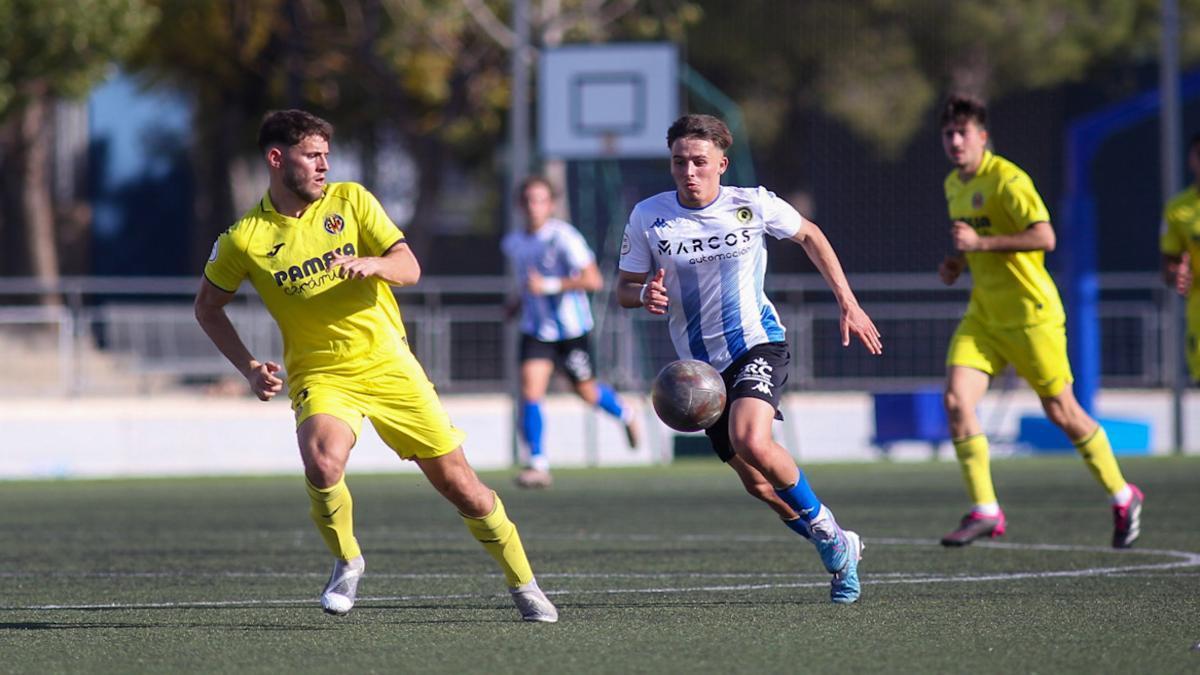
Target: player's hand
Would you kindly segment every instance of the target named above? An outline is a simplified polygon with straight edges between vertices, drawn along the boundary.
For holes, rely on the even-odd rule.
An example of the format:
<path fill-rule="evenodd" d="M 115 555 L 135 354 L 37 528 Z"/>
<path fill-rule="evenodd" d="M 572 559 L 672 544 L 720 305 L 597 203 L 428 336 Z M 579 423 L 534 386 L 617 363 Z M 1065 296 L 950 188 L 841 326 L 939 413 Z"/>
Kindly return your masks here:
<path fill-rule="evenodd" d="M 558 288 L 554 288 L 553 285 L 546 282 L 546 278 L 531 266 L 526 272 L 527 288 L 530 293 L 537 296 L 557 294 L 562 292 L 561 281 L 558 282 Z"/>
<path fill-rule="evenodd" d="M 378 275 L 383 263 L 381 259 L 376 257 L 362 257 L 362 258 L 335 253 L 330 263 L 330 269 L 336 269 L 340 277 L 348 279 L 363 279 Z"/>
<path fill-rule="evenodd" d="M 980 250 L 980 244 L 981 238 L 972 226 L 962 220 L 957 220 L 952 223 L 950 231 L 951 237 L 955 250 L 962 252 L 975 251 Z"/>
<path fill-rule="evenodd" d="M 962 273 L 965 266 L 965 261 L 960 256 L 946 256 L 940 264 L 938 271 L 939 276 L 943 283 L 948 286 L 953 285 Z"/>
<path fill-rule="evenodd" d="M 882 345 L 880 333 L 870 318 L 861 307 L 856 304 L 843 309 L 840 320 L 840 327 L 843 347 L 849 347 L 851 335 L 857 336 L 871 354 L 882 355 Z"/>
<path fill-rule="evenodd" d="M 654 276 L 646 285 L 646 290 L 642 297 L 643 305 L 651 314 L 659 315 L 663 315 L 667 313 L 669 305 L 669 299 L 664 281 L 665 273 L 665 269 L 659 268 Z"/>
<path fill-rule="evenodd" d="M 269 361 L 264 363 L 255 362 L 245 375 L 252 391 L 261 401 L 268 401 L 282 391 L 283 379 L 276 375 L 283 368 L 277 363 Z"/>
<path fill-rule="evenodd" d="M 1188 296 L 1194 281 L 1191 267 L 1189 254 L 1185 251 L 1181 256 L 1180 262 L 1175 277 L 1175 289 L 1180 296 Z"/>

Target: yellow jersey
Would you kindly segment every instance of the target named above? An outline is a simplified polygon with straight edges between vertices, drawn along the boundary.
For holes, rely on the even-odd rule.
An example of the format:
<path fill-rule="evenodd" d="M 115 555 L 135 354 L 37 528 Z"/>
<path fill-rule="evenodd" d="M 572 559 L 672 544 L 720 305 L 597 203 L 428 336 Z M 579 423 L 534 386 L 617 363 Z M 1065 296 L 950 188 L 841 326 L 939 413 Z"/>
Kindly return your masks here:
<path fill-rule="evenodd" d="M 1160 250 L 1165 255 L 1178 256 L 1186 252 L 1190 258 L 1190 266 L 1193 280 L 1200 280 L 1200 191 L 1193 185 L 1172 198 L 1166 205 L 1160 239 Z M 1200 319 L 1200 293 L 1195 291 L 1196 281 L 1188 295 L 1188 316 Z"/>
<path fill-rule="evenodd" d="M 284 346 L 284 366 L 292 381 L 317 373 L 356 377 L 407 348 L 405 332 L 397 302 L 388 283 L 376 278 L 344 279 L 328 266 L 336 253 L 360 257 L 381 255 L 405 238 L 374 196 L 359 184 L 346 182 L 327 184 L 323 196 L 311 204 L 298 219 L 278 213 L 267 196 L 217 238 L 205 268 L 205 277 L 218 288 L 233 293 L 247 277 L 279 326 Z"/>
<path fill-rule="evenodd" d="M 995 328 L 1011 328 L 1066 320 L 1058 290 L 1044 265 L 1044 250 L 1013 252 L 966 252 L 965 256 L 973 278 L 973 287 L 966 314 L 977 318 L 986 325 Z M 1049 212 L 1028 175 L 1013 163 L 986 150 L 979 168 L 971 179 L 964 183 L 955 169 L 945 178 L 944 187 L 950 219 L 966 221 L 981 237 L 1016 234 L 1039 222 L 1049 222 Z"/>

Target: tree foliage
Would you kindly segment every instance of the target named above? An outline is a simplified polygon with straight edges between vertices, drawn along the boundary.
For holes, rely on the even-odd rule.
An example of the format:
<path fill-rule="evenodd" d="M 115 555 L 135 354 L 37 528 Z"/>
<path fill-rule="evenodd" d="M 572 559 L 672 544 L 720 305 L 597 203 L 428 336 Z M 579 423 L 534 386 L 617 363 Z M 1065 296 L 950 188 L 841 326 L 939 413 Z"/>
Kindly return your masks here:
<path fill-rule="evenodd" d="M 937 100 L 951 89 L 993 98 L 1017 91 L 1050 87 L 1080 80 L 1112 64 L 1157 61 L 1160 29 L 1158 0 L 1010 0 L 1001 3 L 952 0 L 811 0 L 801 3 L 780 3 L 769 0 L 747 0 L 736 4 L 705 1 L 706 19 L 689 33 L 691 62 L 699 68 L 716 70 L 746 105 L 759 143 L 770 146 L 788 109 L 818 110 L 838 120 L 885 156 L 895 156 L 908 144 Z M 1181 1 L 1183 60 L 1188 64 L 1200 58 L 1200 0 Z"/>
<path fill-rule="evenodd" d="M 152 0 L 162 18 L 129 65 L 152 85 L 168 82 L 195 95 L 197 103 L 196 155 L 199 192 L 195 251 L 206 251 L 211 239 L 235 214 L 228 185 L 235 159 L 251 151 L 246 142 L 265 109 L 303 106 L 330 119 L 338 128 L 339 139 L 357 141 L 369 154 L 380 132 L 396 131 L 419 168 L 418 197 L 412 224 L 406 228 L 409 241 L 420 255 L 432 237 L 444 169 L 450 162 L 491 171 L 504 134 L 510 96 L 509 2 L 496 0 L 236 0 L 198 3 L 190 0 Z M 587 41 L 681 32 L 689 4 L 675 0 L 547 0 L 536 4 L 537 30 Z"/>
<path fill-rule="evenodd" d="M 50 191 L 51 148 L 53 141 L 52 111 L 56 101 L 85 95 L 109 70 L 113 61 L 122 57 L 137 44 L 155 17 L 142 0 L 0 0 L 0 175 L 4 175 L 0 213 L 6 245 L 0 266 L 5 274 L 33 275 L 50 282 L 59 274 L 55 222 L 63 209 L 56 210 Z"/>

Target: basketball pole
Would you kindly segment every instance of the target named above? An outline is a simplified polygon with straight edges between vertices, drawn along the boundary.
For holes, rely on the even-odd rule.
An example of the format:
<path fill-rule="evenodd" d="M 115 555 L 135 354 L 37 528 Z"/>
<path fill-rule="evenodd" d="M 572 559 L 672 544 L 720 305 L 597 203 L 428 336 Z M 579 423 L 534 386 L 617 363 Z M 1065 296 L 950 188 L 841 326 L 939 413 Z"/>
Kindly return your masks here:
<path fill-rule="evenodd" d="M 1179 17 L 1177 0 L 1161 0 L 1161 53 L 1159 73 L 1161 97 L 1160 118 L 1160 161 L 1162 198 L 1160 203 L 1165 204 L 1182 189 L 1182 164 L 1180 154 L 1182 139 L 1181 127 L 1179 57 Z M 1165 294 L 1165 337 L 1163 341 L 1166 353 L 1163 360 L 1171 393 L 1172 442 L 1175 453 L 1183 453 L 1183 403 L 1184 381 L 1180 360 L 1182 345 L 1179 339 L 1181 318 L 1181 298 L 1169 288 Z"/>
<path fill-rule="evenodd" d="M 529 111 L 530 61 L 530 35 L 529 0 L 513 0 L 512 26 L 514 41 L 511 57 L 511 73 L 512 85 L 509 116 L 509 146 L 507 186 L 503 201 L 506 205 L 506 232 L 514 232 L 521 226 L 517 203 L 514 196 L 519 183 L 530 168 L 530 115 Z M 510 443 L 514 467 L 520 465 L 520 444 L 518 439 L 520 390 L 519 377 L 509 377 L 511 383 L 510 396 L 512 403 Z M 508 344 L 506 360 L 510 367 L 517 363 L 517 329 L 510 323 L 505 332 Z M 506 278 L 513 279 L 515 275 L 510 263 L 506 262 Z"/>

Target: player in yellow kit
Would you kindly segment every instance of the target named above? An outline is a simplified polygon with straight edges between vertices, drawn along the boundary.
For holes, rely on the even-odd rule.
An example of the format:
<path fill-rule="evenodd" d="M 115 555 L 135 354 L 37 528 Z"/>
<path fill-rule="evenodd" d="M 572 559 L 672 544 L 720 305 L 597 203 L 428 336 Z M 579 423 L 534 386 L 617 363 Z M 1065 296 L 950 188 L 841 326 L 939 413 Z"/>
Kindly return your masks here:
<path fill-rule="evenodd" d="M 371 193 L 355 183 L 326 183 L 331 125 L 302 110 L 269 112 L 260 126 L 258 143 L 269 172 L 269 188 L 259 203 L 218 238 L 212 250 L 195 303 L 197 321 L 219 349 L 246 378 L 252 391 L 264 402 L 282 391 L 286 374 L 314 523 L 336 561 L 320 601 L 327 614 L 344 615 L 353 607 L 365 563 L 353 531 L 352 500 L 344 479 L 345 465 L 366 416 L 380 436 L 401 458 L 414 460 L 433 486 L 457 508 L 469 531 L 499 563 L 524 621 L 555 622 L 558 612 L 537 585 L 518 534 L 499 497 L 479 480 L 462 451 L 463 434 L 451 423 L 425 373 L 409 349 L 392 287 L 416 284 L 421 270 L 403 236 Z M 224 310 L 243 280 L 249 279 L 280 328 L 284 343 L 284 366 L 255 358 L 244 345 Z"/>
<path fill-rule="evenodd" d="M 962 546 L 982 536 L 1000 537 L 1006 530 L 1006 518 L 997 501 L 991 477 L 988 442 L 976 415 L 976 407 L 988 388 L 990 379 L 1010 363 L 1038 395 L 1048 418 L 1071 439 L 1093 475 L 1109 494 L 1114 516 L 1113 547 L 1128 548 L 1140 534 L 1141 490 L 1124 480 L 1103 428 L 1079 406 L 1070 386 L 1073 380 L 1067 356 L 1064 311 L 1056 286 L 1043 265 L 1045 252 L 1053 250 L 1057 240 L 1046 208 L 1028 175 L 1013 163 L 987 150 L 986 106 L 970 97 L 953 96 L 941 107 L 941 123 L 943 148 L 954 167 L 943 183 L 952 227 L 950 233 L 957 254 L 948 256 L 940 265 L 939 276 L 949 286 L 969 267 L 974 282 L 968 308 L 949 344 L 944 400 L 952 439 L 973 506 L 956 529 L 941 539 L 944 546 Z"/>
<path fill-rule="evenodd" d="M 1195 134 L 1189 142 L 1188 164 L 1193 176 L 1193 184 L 1172 198 L 1165 207 L 1160 242 L 1163 275 L 1165 283 L 1187 299 L 1187 310 L 1186 357 L 1191 380 L 1200 385 L 1200 294 L 1194 291 L 1194 280 L 1200 272 L 1200 134 Z"/>

